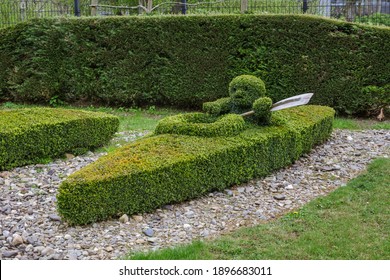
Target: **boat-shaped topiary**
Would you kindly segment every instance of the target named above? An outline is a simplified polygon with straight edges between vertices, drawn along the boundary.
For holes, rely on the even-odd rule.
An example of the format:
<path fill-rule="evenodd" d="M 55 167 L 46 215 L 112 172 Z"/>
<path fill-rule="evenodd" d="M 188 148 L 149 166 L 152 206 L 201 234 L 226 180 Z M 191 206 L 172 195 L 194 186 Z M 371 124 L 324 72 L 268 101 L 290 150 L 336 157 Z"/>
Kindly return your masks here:
<path fill-rule="evenodd" d="M 260 126 L 250 122 L 244 122 L 242 116 L 230 114 L 218 116 L 203 115 L 198 113 L 178 116 L 162 121 L 163 125 L 157 129 L 155 134 L 122 147 L 71 175 L 61 184 L 57 197 L 58 213 L 71 224 L 86 224 L 111 218 L 125 213 L 129 215 L 137 213 L 147 212 L 167 204 L 179 202 L 198 197 L 215 190 L 222 190 L 232 185 L 242 183 L 257 177 L 265 176 L 274 170 L 290 165 L 303 154 L 307 153 L 316 145 L 325 141 L 331 135 L 334 110 L 328 107 L 307 105 L 274 112 L 262 119 L 270 125 Z M 224 124 L 228 128 L 227 132 L 223 130 Z"/>

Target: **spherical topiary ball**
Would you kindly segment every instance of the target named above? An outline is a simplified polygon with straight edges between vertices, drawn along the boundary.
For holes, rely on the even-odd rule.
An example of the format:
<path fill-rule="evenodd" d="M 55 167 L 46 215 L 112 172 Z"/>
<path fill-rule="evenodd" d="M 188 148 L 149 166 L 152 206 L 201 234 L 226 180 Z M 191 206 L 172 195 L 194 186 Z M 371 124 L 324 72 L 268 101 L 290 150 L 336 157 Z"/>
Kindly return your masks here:
<path fill-rule="evenodd" d="M 257 124 L 261 124 L 266 125 L 270 123 L 271 117 L 272 100 L 268 97 L 264 97 L 257 99 L 253 104 L 253 109 Z"/>
<path fill-rule="evenodd" d="M 232 104 L 234 107 L 245 108 L 250 108 L 255 100 L 266 95 L 265 83 L 259 78 L 255 76 L 249 75 L 242 75 L 236 77 L 230 82 L 229 87 L 229 94 L 231 98 Z"/>

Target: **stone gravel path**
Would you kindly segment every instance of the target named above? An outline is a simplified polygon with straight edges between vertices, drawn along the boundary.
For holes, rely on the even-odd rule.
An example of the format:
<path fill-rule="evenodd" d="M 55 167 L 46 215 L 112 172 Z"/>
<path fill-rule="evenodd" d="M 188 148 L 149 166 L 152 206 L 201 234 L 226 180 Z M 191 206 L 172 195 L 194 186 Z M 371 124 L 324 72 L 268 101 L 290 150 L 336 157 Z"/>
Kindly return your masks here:
<path fill-rule="evenodd" d="M 316 197 L 324 195 L 343 185 L 364 170 L 373 158 L 390 156 L 390 130 L 373 130 L 359 131 L 335 130 L 329 140 L 324 144 L 316 148 L 292 165 L 263 178 L 230 188 L 222 192 L 215 192 L 201 198 L 180 204 L 168 205 L 149 214 L 126 216 L 116 219 L 85 226 L 70 227 L 60 219 L 56 211 L 56 194 L 58 186 L 67 176 L 103 155 L 90 152 L 86 155 L 57 161 L 44 165 L 40 164 L 17 168 L 10 171 L 0 172 L 0 259 L 116 259 L 131 251 L 146 251 L 189 242 L 193 240 L 216 236 L 233 230 L 239 227 L 255 225 L 276 217 L 299 207 Z M 124 140 L 130 142 L 144 134 L 137 132 L 122 132 L 113 140 L 121 144 Z"/>

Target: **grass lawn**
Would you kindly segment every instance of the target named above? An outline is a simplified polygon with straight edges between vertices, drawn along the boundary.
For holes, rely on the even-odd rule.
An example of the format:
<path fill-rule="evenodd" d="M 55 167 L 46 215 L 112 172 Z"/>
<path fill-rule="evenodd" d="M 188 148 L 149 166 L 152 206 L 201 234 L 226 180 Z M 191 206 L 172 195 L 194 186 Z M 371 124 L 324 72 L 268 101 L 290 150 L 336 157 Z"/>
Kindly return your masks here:
<path fill-rule="evenodd" d="M 220 260 L 243 259 L 255 260 L 260 259 L 299 259 L 379 259 L 390 260 L 390 159 L 381 158 L 374 161 L 369 167 L 366 173 L 349 182 L 347 186 L 339 188 L 328 196 L 314 200 L 295 212 L 290 213 L 279 219 L 254 227 L 241 229 L 217 239 L 204 241 L 197 241 L 189 245 L 147 253 L 128 255 L 125 259 L 147 260 L 166 259 L 175 260 L 179 259 L 190 260 Z"/>
<path fill-rule="evenodd" d="M 368 129 L 390 129 L 390 122 L 389 120 L 381 122 L 375 121 L 377 120 L 365 119 L 360 119 L 344 118 L 336 117 L 333 124 L 333 127 L 339 129 L 361 130 Z"/>

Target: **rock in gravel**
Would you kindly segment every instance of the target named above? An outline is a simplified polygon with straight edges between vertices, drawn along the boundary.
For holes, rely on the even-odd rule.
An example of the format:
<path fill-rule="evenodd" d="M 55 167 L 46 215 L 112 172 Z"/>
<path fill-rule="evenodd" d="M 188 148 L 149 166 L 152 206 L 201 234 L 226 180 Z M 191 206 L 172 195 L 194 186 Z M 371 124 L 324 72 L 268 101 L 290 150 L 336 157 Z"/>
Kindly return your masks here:
<path fill-rule="evenodd" d="M 2 252 L 2 256 L 6 258 L 10 258 L 15 256 L 19 253 L 18 252 L 17 250 L 14 250 L 10 251 L 4 251 Z"/>
<path fill-rule="evenodd" d="M 51 255 L 55 253 L 55 250 L 54 249 L 50 247 L 48 247 L 44 248 L 41 252 L 41 253 L 43 256 L 47 256 Z"/>
<path fill-rule="evenodd" d="M 146 236 L 151 237 L 153 237 L 154 233 L 154 230 L 151 228 L 147 228 L 143 230 L 143 232 Z"/>
<path fill-rule="evenodd" d="M 125 214 L 124 214 L 119 218 L 119 222 L 123 223 L 127 223 L 129 221 L 129 217 Z"/>
<path fill-rule="evenodd" d="M 279 200 L 285 200 L 286 197 L 284 196 L 286 195 L 280 194 L 277 195 L 276 196 L 275 194 L 274 199 Z"/>
<path fill-rule="evenodd" d="M 61 217 L 55 214 L 50 214 L 49 216 L 49 220 L 50 219 L 54 221 L 61 221 Z"/>
<path fill-rule="evenodd" d="M 137 222 L 142 222 L 143 218 L 142 216 L 137 215 L 133 215 L 132 218 L 134 220 Z"/>
<path fill-rule="evenodd" d="M 13 233 L 12 240 L 12 244 L 13 246 L 17 246 L 23 244 L 23 239 L 20 235 L 15 233 L 14 235 Z"/>

